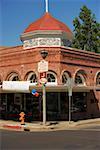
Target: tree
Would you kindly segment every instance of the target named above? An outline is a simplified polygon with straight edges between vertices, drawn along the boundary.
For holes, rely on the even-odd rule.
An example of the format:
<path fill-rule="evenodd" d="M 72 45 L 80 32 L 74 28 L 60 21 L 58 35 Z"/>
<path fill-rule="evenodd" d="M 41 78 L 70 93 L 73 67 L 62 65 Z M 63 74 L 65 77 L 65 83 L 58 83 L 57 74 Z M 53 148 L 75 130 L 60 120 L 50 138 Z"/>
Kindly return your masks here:
<path fill-rule="evenodd" d="M 94 52 L 99 53 L 100 53 L 100 24 L 96 22 L 95 16 L 96 15 L 92 14 L 91 10 L 90 10 L 85 6 L 84 5 L 81 9 L 81 11 L 79 15 L 79 17 L 77 17 L 73 20 L 74 30 L 74 37 L 72 43 L 72 47 L 80 49 Z"/>

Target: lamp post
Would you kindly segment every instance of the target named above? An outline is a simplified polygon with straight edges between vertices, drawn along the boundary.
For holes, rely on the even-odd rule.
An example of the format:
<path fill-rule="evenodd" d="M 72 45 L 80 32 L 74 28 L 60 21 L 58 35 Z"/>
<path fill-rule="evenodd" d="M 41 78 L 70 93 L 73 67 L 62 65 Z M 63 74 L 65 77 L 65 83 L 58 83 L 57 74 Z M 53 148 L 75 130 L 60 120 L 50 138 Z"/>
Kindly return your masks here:
<path fill-rule="evenodd" d="M 69 102 L 69 116 L 68 114 L 69 118 L 68 116 L 69 120 L 69 124 L 70 124 L 71 118 L 71 103 L 72 91 L 74 83 L 73 79 L 71 78 L 69 78 L 67 82 L 68 90 Z"/>
<path fill-rule="evenodd" d="M 43 124 L 45 125 L 46 124 L 46 87 L 45 87 L 45 83 L 42 83 L 42 88 L 43 88 L 43 97 L 42 98 L 43 98 Z M 45 50 L 40 51 L 40 53 L 44 61 L 45 58 L 48 56 L 48 51 Z M 47 70 L 48 67 L 44 68 L 41 69 L 43 70 L 42 73 L 44 73 L 45 75 L 46 71 L 49 71 Z M 45 77 L 45 78 L 47 78 Z M 47 63 L 48 64 L 48 63 Z M 43 71 L 44 71 L 44 72 Z"/>

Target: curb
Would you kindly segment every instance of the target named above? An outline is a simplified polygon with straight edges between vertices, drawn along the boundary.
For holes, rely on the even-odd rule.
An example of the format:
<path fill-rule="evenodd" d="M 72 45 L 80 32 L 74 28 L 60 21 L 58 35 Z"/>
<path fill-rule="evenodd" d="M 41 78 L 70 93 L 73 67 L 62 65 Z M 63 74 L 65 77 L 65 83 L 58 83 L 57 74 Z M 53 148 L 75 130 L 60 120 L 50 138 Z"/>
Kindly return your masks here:
<path fill-rule="evenodd" d="M 5 125 L 0 126 L 0 129 L 10 130 L 15 131 L 23 131 L 23 127 L 16 125 L 7 125 L 3 124 Z"/>
<path fill-rule="evenodd" d="M 79 128 L 80 129 L 81 127 L 88 126 L 96 125 L 100 125 L 100 118 L 96 119 L 82 120 L 81 121 L 75 122 L 71 121 L 73 122 L 70 122 L 70 125 L 68 122 L 64 121 L 65 122 L 48 123 L 46 125 L 40 124 L 33 124 L 35 123 L 31 124 L 27 124 L 27 123 L 24 125 L 18 124 L 18 123 L 16 124 L 15 122 L 10 124 L 10 122 L 2 122 L 0 125 L 0 129 L 5 129 L 19 131 L 32 131 L 30 132 L 35 131 L 40 131 L 38 132 L 43 131 L 48 131 L 63 130 L 74 130 Z"/>
<path fill-rule="evenodd" d="M 22 129 L 22 127 L 21 126 L 11 125 L 4 125 L 1 127 L 7 128 L 18 129 Z"/>
<path fill-rule="evenodd" d="M 94 123 L 97 124 L 99 123 L 100 125 L 100 118 L 96 119 L 83 120 L 76 122 L 75 121 L 75 126 L 83 125 L 92 124 Z"/>

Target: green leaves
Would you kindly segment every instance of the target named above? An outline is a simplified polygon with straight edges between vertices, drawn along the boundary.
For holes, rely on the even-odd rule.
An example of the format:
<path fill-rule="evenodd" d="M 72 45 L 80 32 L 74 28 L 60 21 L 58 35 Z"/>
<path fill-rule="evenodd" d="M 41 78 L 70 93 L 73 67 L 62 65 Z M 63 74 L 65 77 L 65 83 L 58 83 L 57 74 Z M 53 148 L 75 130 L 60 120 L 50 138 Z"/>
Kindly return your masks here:
<path fill-rule="evenodd" d="M 85 6 L 84 5 L 81 9 L 81 12 L 79 13 L 79 17 L 77 17 L 73 20 L 74 30 L 74 36 L 72 44 L 72 48 L 73 47 L 80 49 L 94 52 L 99 53 L 100 53 L 100 24 L 96 22 L 95 16 L 96 15 L 92 14 L 91 10 L 90 10 Z"/>

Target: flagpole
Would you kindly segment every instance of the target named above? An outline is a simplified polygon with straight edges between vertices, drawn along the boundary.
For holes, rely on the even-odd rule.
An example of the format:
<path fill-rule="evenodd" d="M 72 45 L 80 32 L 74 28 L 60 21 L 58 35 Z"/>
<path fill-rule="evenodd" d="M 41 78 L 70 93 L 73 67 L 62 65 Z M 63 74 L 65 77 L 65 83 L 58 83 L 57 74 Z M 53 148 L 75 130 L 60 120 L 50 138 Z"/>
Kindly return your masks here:
<path fill-rule="evenodd" d="M 45 0 L 46 6 L 46 12 L 48 12 L 48 0 Z"/>

